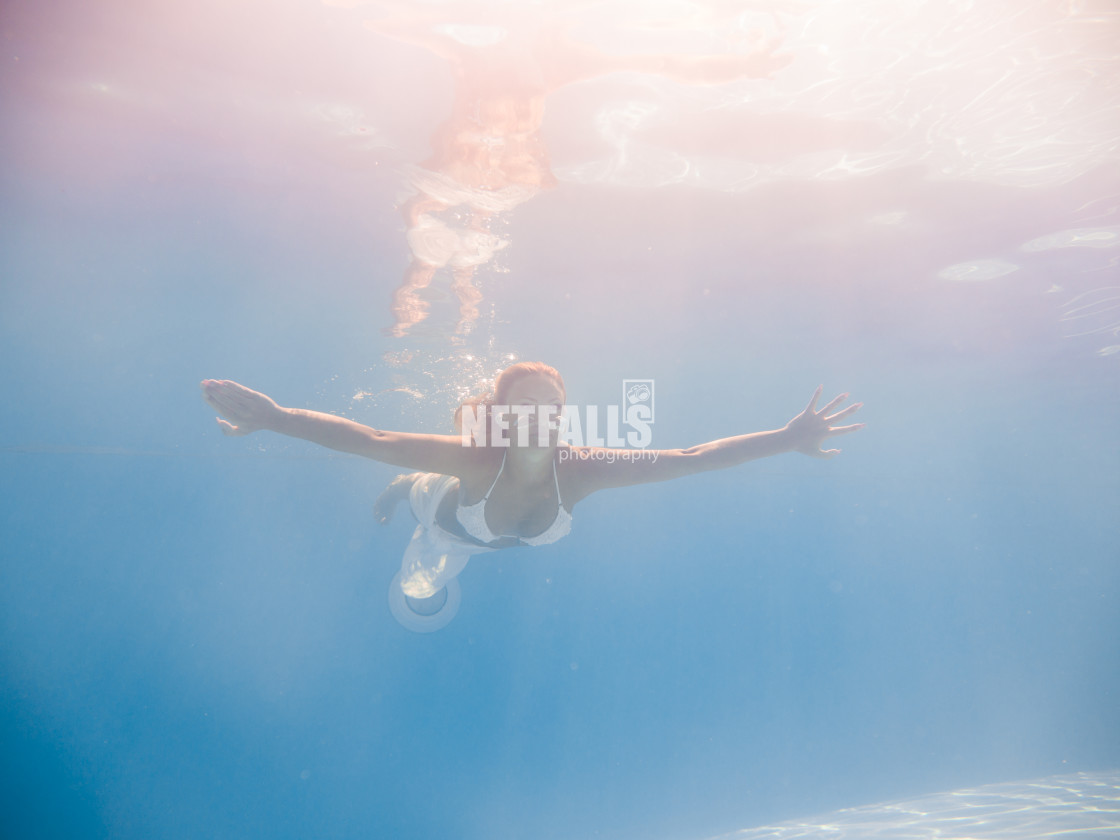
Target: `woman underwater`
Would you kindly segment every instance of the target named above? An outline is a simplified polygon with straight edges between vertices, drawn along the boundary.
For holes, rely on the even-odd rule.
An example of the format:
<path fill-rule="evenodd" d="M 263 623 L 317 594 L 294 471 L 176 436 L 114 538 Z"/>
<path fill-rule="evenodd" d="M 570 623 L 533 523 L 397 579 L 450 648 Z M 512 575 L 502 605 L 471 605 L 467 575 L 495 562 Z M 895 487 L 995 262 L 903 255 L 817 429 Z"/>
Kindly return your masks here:
<path fill-rule="evenodd" d="M 464 568 L 470 556 L 487 551 L 555 542 L 570 532 L 574 505 L 601 489 L 668 480 L 792 451 L 828 459 L 840 451 L 821 447 L 827 439 L 862 429 L 864 424 L 835 425 L 860 409 L 860 403 L 836 410 L 849 396 L 844 393 L 817 410 L 823 387 L 818 387 L 805 409 L 781 429 L 724 438 L 685 449 L 661 450 L 606 450 L 602 447 L 569 446 L 561 441 L 559 427 L 546 418 L 559 412 L 567 396 L 562 378 L 555 368 L 535 362 L 513 364 L 496 377 L 492 394 L 466 406 L 483 428 L 513 427 L 504 440 L 484 435 L 431 435 L 378 430 L 341 417 L 307 410 L 283 408 L 266 396 L 232 381 L 204 380 L 201 384 L 204 399 L 220 416 L 217 422 L 225 435 L 239 436 L 265 429 L 371 459 L 417 471 L 394 479 L 373 508 L 380 521 L 387 522 L 398 502 L 407 496 L 419 523 L 393 586 L 420 615 L 419 603 L 440 593 Z M 495 407 L 503 413 L 497 426 L 492 426 Z"/>

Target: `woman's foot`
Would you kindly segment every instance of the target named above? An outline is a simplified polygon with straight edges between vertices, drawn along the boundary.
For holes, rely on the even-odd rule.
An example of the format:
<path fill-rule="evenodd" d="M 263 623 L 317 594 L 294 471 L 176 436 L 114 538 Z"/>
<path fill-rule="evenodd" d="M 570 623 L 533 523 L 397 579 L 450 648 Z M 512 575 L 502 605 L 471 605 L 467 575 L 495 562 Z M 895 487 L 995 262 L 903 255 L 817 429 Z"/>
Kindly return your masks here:
<path fill-rule="evenodd" d="M 413 485 L 421 473 L 398 475 L 378 497 L 373 506 L 373 515 L 378 522 L 383 525 L 391 521 L 398 503 L 408 497 Z"/>

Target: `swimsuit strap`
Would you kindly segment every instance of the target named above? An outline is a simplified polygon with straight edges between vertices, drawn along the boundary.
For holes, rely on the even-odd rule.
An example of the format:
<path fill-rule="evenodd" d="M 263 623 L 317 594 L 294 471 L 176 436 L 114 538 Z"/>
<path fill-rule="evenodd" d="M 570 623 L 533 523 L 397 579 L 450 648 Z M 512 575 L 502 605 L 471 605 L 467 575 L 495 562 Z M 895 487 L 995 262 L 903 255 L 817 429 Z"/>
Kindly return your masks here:
<path fill-rule="evenodd" d="M 557 459 L 555 456 L 553 462 L 554 481 L 557 495 L 558 509 L 558 516 L 560 510 L 563 510 L 563 504 L 559 486 L 557 464 Z"/>
<path fill-rule="evenodd" d="M 489 497 L 501 476 L 505 466 L 508 449 L 503 454 L 503 459 L 498 472 L 489 488 L 484 496 L 480 501 L 468 507 L 475 507 L 488 501 Z M 558 511 L 563 508 L 562 496 L 560 492 L 557 467 L 556 463 L 557 459 L 554 457 L 553 464 L 554 483 L 556 491 L 558 504 Z M 469 506 L 459 506 L 463 508 Z"/>
<path fill-rule="evenodd" d="M 503 451 L 503 459 L 498 472 L 490 487 L 480 502 L 475 504 L 481 504 L 486 502 L 497 483 L 504 469 L 504 466 L 506 462 L 506 456 L 509 450 Z"/>

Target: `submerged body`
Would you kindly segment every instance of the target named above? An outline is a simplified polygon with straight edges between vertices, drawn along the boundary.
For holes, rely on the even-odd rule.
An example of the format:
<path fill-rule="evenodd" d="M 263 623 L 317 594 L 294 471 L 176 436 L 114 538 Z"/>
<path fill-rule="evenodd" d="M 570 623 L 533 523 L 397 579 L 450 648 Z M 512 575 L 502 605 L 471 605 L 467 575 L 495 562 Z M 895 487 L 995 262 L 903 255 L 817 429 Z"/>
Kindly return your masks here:
<path fill-rule="evenodd" d="M 221 415 L 218 422 L 224 434 L 238 436 L 265 429 L 417 471 L 394 480 L 375 504 L 375 513 L 382 522 L 388 521 L 397 503 L 407 497 L 419 524 L 402 563 L 400 586 L 410 598 L 430 598 L 458 574 L 473 554 L 525 545 L 532 546 L 554 542 L 570 532 L 573 506 L 600 489 L 668 480 L 792 451 L 829 459 L 840 451 L 821 448 L 824 440 L 863 428 L 863 424 L 835 425 L 861 407 L 859 403 L 838 410 L 847 393 L 816 409 L 823 388 L 817 388 L 807 407 L 783 428 L 725 438 L 685 449 L 657 450 L 642 458 L 606 457 L 602 447 L 568 447 L 559 440 L 559 428 L 538 429 L 535 411 L 528 416 L 528 435 L 475 445 L 460 435 L 432 435 L 382 431 L 328 414 L 280 407 L 266 396 L 231 381 L 203 380 L 203 398 Z M 557 371 L 541 363 L 522 363 L 506 369 L 496 378 L 493 396 L 476 402 L 485 410 L 498 406 L 511 409 L 564 406 L 565 388 Z"/>

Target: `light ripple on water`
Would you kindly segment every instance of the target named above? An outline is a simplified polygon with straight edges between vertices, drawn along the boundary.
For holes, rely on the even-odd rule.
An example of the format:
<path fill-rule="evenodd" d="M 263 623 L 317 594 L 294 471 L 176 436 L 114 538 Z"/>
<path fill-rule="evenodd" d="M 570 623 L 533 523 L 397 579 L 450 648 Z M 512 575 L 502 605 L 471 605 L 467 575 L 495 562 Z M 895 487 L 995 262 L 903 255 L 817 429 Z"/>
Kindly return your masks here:
<path fill-rule="evenodd" d="M 681 184 L 734 192 L 796 177 L 831 180 L 911 165 L 922 165 L 932 178 L 956 179 L 1028 187 L 1066 183 L 1113 160 L 1120 135 L 1120 75 L 1114 41 L 1120 13 L 1117 5 L 1036 0 L 977 3 L 906 2 L 896 0 L 827 0 L 819 3 L 760 6 L 733 27 L 716 18 L 695 24 L 714 52 L 734 52 L 745 29 L 773 27 L 783 50 L 795 60 L 772 78 L 687 92 L 687 98 L 668 81 L 645 79 L 631 98 L 603 104 L 597 120 L 601 138 L 613 149 L 607 159 L 567 163 L 557 171 L 564 180 L 648 187 Z M 742 114 L 769 115 L 776 130 L 784 117 L 819 118 L 822 133 L 831 122 L 877 128 L 875 143 L 858 148 L 829 148 L 792 154 L 787 159 L 764 162 L 713 150 L 681 155 L 660 146 L 646 131 L 657 124 L 680 123 L 718 111 L 726 115 L 728 131 Z M 596 27 L 605 42 L 645 16 L 639 5 L 616 2 L 602 5 Z M 680 167 L 648 165 L 673 153 L 682 158 Z"/>
<path fill-rule="evenodd" d="M 813 819 L 733 832 L 711 840 L 805 840 L 809 838 L 835 840 L 979 840 L 1035 840 L 1062 837 L 1083 840 L 1116 840 L 1120 835 L 1120 770 L 1052 777 L 1026 782 L 995 784 L 897 802 L 841 810 Z"/>

